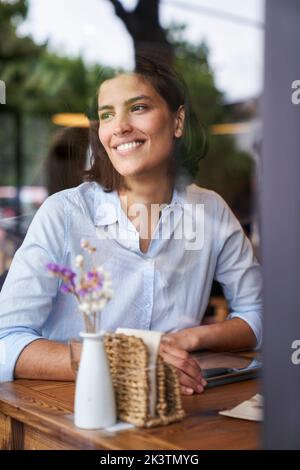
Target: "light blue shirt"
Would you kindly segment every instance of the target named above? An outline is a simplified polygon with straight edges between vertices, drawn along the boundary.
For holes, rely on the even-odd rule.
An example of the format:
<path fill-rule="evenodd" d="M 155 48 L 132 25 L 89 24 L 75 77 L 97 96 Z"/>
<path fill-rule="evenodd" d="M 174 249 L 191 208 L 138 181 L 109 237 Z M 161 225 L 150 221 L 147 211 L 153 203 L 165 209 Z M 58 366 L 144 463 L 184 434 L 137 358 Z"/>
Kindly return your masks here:
<path fill-rule="evenodd" d="M 255 333 L 259 348 L 262 338 L 262 291 L 260 267 L 254 257 L 252 248 L 239 223 L 223 199 L 214 192 L 191 185 L 181 189 L 175 189 L 171 203 L 164 208 L 147 252 L 143 253 L 139 246 L 139 233 L 123 211 L 116 191 L 107 193 L 96 183 L 84 183 L 77 187 L 62 191 L 47 198 L 34 217 L 23 243 L 15 255 L 0 296 L 0 381 L 13 380 L 15 364 L 23 348 L 36 339 L 45 338 L 63 342 L 83 331 L 83 323 L 74 296 L 60 292 L 60 281 L 49 274 L 46 268 L 46 263 L 53 262 L 75 268 L 75 257 L 82 252 L 79 241 L 84 238 L 97 248 L 95 263 L 102 265 L 111 274 L 114 297 L 104 308 L 101 318 L 101 329 L 109 331 L 122 327 L 171 332 L 200 325 L 208 303 L 213 279 L 218 280 L 223 287 L 231 312 L 228 318 L 238 317 L 246 321 Z"/>

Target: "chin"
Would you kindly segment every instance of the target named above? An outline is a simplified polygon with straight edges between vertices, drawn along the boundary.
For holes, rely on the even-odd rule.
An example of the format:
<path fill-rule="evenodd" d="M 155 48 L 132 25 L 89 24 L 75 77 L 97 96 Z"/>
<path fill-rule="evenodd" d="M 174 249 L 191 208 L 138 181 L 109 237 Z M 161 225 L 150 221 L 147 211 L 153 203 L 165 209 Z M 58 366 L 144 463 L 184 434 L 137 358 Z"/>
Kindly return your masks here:
<path fill-rule="evenodd" d="M 120 174 L 125 178 L 146 176 L 147 174 L 147 172 L 140 171 L 136 170 L 137 171 L 129 171 L 121 173 Z"/>
<path fill-rule="evenodd" d="M 121 176 L 126 177 L 132 177 L 136 176 L 143 175 L 148 171 L 150 171 L 145 168 L 138 167 L 134 166 L 136 167 L 131 166 L 133 167 L 116 167 L 116 169 Z"/>

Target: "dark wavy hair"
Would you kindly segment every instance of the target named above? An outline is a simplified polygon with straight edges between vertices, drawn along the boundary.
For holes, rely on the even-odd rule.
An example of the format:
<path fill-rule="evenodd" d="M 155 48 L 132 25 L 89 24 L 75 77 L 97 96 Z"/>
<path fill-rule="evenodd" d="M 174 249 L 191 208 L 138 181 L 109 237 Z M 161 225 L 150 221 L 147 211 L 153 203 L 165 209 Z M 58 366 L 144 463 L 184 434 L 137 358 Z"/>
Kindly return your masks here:
<path fill-rule="evenodd" d="M 185 175 L 187 179 L 193 180 L 197 173 L 199 160 L 203 158 L 207 151 L 207 142 L 206 133 L 196 114 L 192 109 L 189 102 L 187 88 L 183 80 L 170 65 L 160 60 L 158 56 L 148 55 L 138 55 L 136 58 L 136 65 L 133 73 L 137 74 L 150 83 L 156 91 L 165 101 L 171 113 L 175 113 L 182 104 L 185 110 L 185 120 L 182 138 L 176 138 L 170 162 L 171 166 L 171 176 L 175 179 L 179 174 Z M 99 124 L 99 118 L 90 119 L 90 137 L 91 159 L 91 168 L 83 173 L 85 181 L 96 181 L 107 191 L 119 190 L 125 187 L 123 176 L 119 174 L 112 164 L 98 136 Z M 113 78 L 125 72 L 118 72 L 111 75 L 109 78 Z"/>

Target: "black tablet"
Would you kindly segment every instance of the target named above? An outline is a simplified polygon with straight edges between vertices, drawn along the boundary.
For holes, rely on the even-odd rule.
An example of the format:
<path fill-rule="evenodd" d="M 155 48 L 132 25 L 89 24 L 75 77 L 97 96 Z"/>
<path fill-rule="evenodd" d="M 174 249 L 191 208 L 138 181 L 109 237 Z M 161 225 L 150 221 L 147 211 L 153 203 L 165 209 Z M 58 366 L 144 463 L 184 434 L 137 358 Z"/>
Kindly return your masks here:
<path fill-rule="evenodd" d="M 237 382 L 250 379 L 259 377 L 262 369 L 262 362 L 257 359 L 253 359 L 250 364 L 246 366 L 241 368 L 227 367 L 214 367 L 206 369 L 202 369 L 203 375 L 207 382 L 207 388 L 234 382 Z"/>

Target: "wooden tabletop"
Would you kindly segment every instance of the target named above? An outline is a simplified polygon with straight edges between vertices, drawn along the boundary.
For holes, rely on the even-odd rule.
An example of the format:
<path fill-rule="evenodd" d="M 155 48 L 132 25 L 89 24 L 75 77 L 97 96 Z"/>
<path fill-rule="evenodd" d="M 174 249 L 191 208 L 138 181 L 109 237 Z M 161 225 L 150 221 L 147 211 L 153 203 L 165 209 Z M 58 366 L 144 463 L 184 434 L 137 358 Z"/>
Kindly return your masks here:
<path fill-rule="evenodd" d="M 111 433 L 103 430 L 89 431 L 76 428 L 73 423 L 73 417 L 74 383 L 28 380 L 18 380 L 0 384 L 0 449 L 104 449 L 108 450 L 119 449 L 142 449 L 146 450 L 187 449 L 199 450 L 206 449 L 256 449 L 261 447 L 260 441 L 261 425 L 256 422 L 230 418 L 219 415 L 218 411 L 231 408 L 259 392 L 259 380 L 249 380 L 242 382 L 229 384 L 209 389 L 199 395 L 183 397 L 183 406 L 186 412 L 186 417 L 183 421 L 166 426 L 149 429 L 141 429 L 137 428 Z"/>

